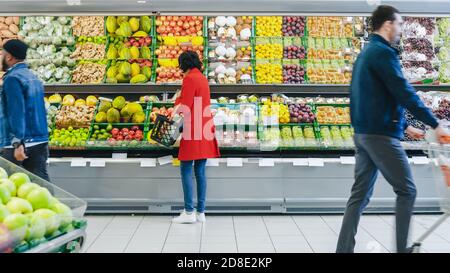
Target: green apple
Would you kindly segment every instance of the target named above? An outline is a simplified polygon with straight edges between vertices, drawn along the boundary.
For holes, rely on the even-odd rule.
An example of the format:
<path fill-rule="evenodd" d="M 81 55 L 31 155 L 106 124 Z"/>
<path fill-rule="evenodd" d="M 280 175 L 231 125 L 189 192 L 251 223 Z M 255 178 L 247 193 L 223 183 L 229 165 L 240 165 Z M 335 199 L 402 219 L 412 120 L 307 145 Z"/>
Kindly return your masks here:
<path fill-rule="evenodd" d="M 7 186 L 2 184 L 0 184 L 0 204 L 6 204 L 10 201 L 11 197 L 11 194 Z"/>
<path fill-rule="evenodd" d="M 24 173 L 19 172 L 17 173 L 12 174 L 9 178 L 16 186 L 16 188 L 20 188 L 20 186 L 26 183 L 27 183 L 31 182 L 29 177 L 28 175 Z"/>
<path fill-rule="evenodd" d="M 30 241 L 35 239 L 39 239 L 43 238 L 46 232 L 46 226 L 44 220 L 37 216 L 38 215 L 31 214 L 29 217 L 29 223 L 26 234 L 25 239 L 26 241 Z"/>
<path fill-rule="evenodd" d="M 4 219 L 9 215 L 10 215 L 10 213 L 6 206 L 5 206 L 1 204 L 0 205 L 0 223 L 3 222 Z"/>
<path fill-rule="evenodd" d="M 11 213 L 20 213 L 25 214 L 33 212 L 33 210 L 32 206 L 27 200 L 15 197 L 12 197 L 10 201 L 6 205 L 8 209 Z"/>
<path fill-rule="evenodd" d="M 49 208 L 58 214 L 61 220 L 61 226 L 64 227 L 65 227 L 71 224 L 73 219 L 73 217 L 72 210 L 66 205 L 62 203 L 56 203 L 51 207 Z"/>
<path fill-rule="evenodd" d="M 17 192 L 17 197 L 21 198 L 26 199 L 28 194 L 33 190 L 41 187 L 38 184 L 34 183 L 26 183 L 21 186 L 20 187 Z"/>
<path fill-rule="evenodd" d="M 8 178 L 8 174 L 7 173 L 4 169 L 0 167 L 0 179 L 7 178 Z"/>
<path fill-rule="evenodd" d="M 58 198 L 53 197 L 50 199 L 49 209 L 50 208 L 56 204 L 61 202 L 57 199 Z"/>
<path fill-rule="evenodd" d="M 3 222 L 6 226 L 8 229 L 18 241 L 22 241 L 25 238 L 27 230 L 28 222 L 28 217 L 22 214 L 18 213 L 8 215 Z"/>
<path fill-rule="evenodd" d="M 56 231 L 59 227 L 60 223 L 60 219 L 58 215 L 53 211 L 49 209 L 39 209 L 32 213 L 42 219 L 45 223 L 46 228 L 46 232 L 45 235 L 50 235 Z"/>
<path fill-rule="evenodd" d="M 10 180 L 6 178 L 2 179 L 0 179 L 0 185 L 6 185 L 8 188 L 12 197 L 16 196 L 17 190 L 17 188 L 15 184 Z"/>
<path fill-rule="evenodd" d="M 43 208 L 48 208 L 50 201 L 52 197 L 48 190 L 44 188 L 40 187 L 38 188 L 33 190 L 28 194 L 26 199 L 30 202 L 34 210 L 40 209 Z"/>

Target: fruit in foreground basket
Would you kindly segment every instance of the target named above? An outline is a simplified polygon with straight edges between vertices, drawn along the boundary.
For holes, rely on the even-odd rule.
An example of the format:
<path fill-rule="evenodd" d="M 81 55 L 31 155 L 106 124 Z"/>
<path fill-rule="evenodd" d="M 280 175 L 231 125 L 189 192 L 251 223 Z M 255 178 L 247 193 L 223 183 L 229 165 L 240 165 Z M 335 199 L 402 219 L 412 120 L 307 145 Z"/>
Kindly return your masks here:
<path fill-rule="evenodd" d="M 35 210 L 49 207 L 50 203 L 52 197 L 50 193 L 46 188 L 41 188 L 41 187 L 33 190 L 26 196 L 27 201 L 29 201 L 33 208 L 33 210 Z"/>
<path fill-rule="evenodd" d="M 16 186 L 10 179 L 4 178 L 5 179 L 0 179 L 0 185 L 2 185 L 6 187 L 10 193 L 10 194 L 12 197 L 16 195 L 17 191 L 17 187 Z"/>
<path fill-rule="evenodd" d="M 73 217 L 73 215 L 71 209 L 66 205 L 62 203 L 57 202 L 50 207 L 51 210 L 57 213 L 61 221 L 60 224 L 63 228 L 64 227 L 68 225 L 71 224 Z"/>
<path fill-rule="evenodd" d="M 60 225 L 60 219 L 57 214 L 57 213 L 49 209 L 39 209 L 33 212 L 34 216 L 38 217 L 44 221 L 46 229 L 45 235 L 50 235 L 56 231 Z"/>
<path fill-rule="evenodd" d="M 16 188 L 16 189 L 20 187 L 22 185 L 26 183 L 27 183 L 31 182 L 29 177 L 27 174 L 20 172 L 18 172 L 13 174 L 8 178 L 15 184 Z"/>
<path fill-rule="evenodd" d="M 22 214 L 18 213 L 12 213 L 5 218 L 3 222 L 6 226 L 8 230 L 12 232 L 13 235 L 17 241 L 21 241 L 25 238 L 28 225 L 28 217 Z"/>
<path fill-rule="evenodd" d="M 6 206 L 2 204 L 0 204 L 0 223 L 4 221 L 5 218 L 9 215 L 10 215 L 10 213 Z"/>
<path fill-rule="evenodd" d="M 7 173 L 5 169 L 4 171 L 4 169 L 0 167 L 0 179 L 4 178 L 8 178 L 8 174 Z"/>
<path fill-rule="evenodd" d="M 28 225 L 25 238 L 26 241 L 32 241 L 30 240 L 40 239 L 44 237 L 46 230 L 46 228 L 44 220 L 37 216 L 32 214 L 29 214 L 28 219 Z"/>
<path fill-rule="evenodd" d="M 10 201 L 6 204 L 6 206 L 11 213 L 20 213 L 24 214 L 31 213 L 33 210 L 31 203 L 24 199 L 23 199 L 16 197 L 12 197 Z"/>
<path fill-rule="evenodd" d="M 6 185 L 4 185 L 0 184 L 0 205 L 3 204 L 7 204 L 10 200 L 11 198 L 11 194 L 9 190 Z"/>
<path fill-rule="evenodd" d="M 20 186 L 20 187 L 17 191 L 17 197 L 21 198 L 26 199 L 29 193 L 35 189 L 40 188 L 40 187 L 38 184 L 34 183 L 27 183 Z"/>

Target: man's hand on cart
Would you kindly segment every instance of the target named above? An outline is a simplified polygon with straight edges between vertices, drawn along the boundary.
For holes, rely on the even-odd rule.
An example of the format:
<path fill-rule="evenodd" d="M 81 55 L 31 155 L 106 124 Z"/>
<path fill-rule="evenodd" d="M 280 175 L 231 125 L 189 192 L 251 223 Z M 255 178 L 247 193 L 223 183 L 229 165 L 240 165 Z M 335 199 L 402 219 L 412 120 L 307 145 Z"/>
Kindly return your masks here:
<path fill-rule="evenodd" d="M 440 125 L 435 129 L 435 133 L 437 141 L 442 144 L 449 144 L 450 142 L 450 132 L 442 126 Z"/>
<path fill-rule="evenodd" d="M 413 139 L 423 139 L 425 136 L 425 132 L 423 130 L 410 126 L 408 126 L 406 130 L 407 135 Z"/>

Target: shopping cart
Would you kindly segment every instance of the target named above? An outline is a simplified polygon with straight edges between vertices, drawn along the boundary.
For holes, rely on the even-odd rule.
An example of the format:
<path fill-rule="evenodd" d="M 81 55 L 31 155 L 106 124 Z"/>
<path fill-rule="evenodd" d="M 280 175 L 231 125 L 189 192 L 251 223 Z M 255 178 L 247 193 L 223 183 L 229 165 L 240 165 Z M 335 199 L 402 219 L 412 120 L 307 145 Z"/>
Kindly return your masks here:
<path fill-rule="evenodd" d="M 430 160 L 433 172 L 433 177 L 436 183 L 436 190 L 438 195 L 439 203 L 441 209 L 443 214 L 429 229 L 414 242 L 411 248 L 411 253 L 419 253 L 422 244 L 424 240 L 438 228 L 441 224 L 445 222 L 450 215 L 450 144 L 438 144 L 433 141 L 428 143 L 428 149 L 427 153 Z"/>
<path fill-rule="evenodd" d="M 5 159 L 0 156 L 0 166 L 9 174 L 20 172 L 26 173 L 30 178 L 32 182 L 48 189 L 50 193 L 62 203 L 68 206 L 72 210 L 73 219 L 71 227 L 66 229 L 61 228 L 49 236 L 27 242 L 23 241 L 21 242 L 16 239 L 12 233 L 7 230 L 5 226 L 0 225 L 0 253 L 28 253 L 73 253 L 80 252 L 86 240 L 86 232 L 87 222 L 83 217 L 88 204 L 84 201 L 56 186 L 33 174 Z"/>

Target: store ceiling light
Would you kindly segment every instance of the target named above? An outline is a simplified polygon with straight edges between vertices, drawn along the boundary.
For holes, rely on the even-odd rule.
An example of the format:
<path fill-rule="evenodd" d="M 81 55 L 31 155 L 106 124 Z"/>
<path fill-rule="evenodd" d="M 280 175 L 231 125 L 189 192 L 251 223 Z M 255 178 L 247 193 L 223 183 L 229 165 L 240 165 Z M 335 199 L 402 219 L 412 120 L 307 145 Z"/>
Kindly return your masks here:
<path fill-rule="evenodd" d="M 67 5 L 72 6 L 76 6 L 74 5 L 78 6 L 81 5 L 81 0 L 66 0 L 67 4 Z"/>
<path fill-rule="evenodd" d="M 140 0 L 136 2 L 140 4 L 144 4 L 147 2 L 144 0 Z"/>

